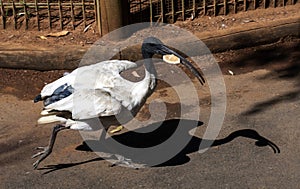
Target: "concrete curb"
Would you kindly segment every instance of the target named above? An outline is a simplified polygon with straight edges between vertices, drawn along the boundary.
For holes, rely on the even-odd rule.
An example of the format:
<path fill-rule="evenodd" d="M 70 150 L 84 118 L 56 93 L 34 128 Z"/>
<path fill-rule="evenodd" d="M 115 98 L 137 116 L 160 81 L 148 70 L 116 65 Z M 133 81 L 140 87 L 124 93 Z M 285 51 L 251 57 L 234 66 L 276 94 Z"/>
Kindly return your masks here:
<path fill-rule="evenodd" d="M 13 48 L 5 49 L 0 46 L 0 67 L 4 68 L 21 69 L 27 69 L 44 71 L 51 70 L 69 69 L 73 69 L 77 68 L 83 56 L 87 50 L 87 48 L 80 48 L 77 46 L 72 47 L 74 48 L 69 47 L 65 49 L 62 47 L 45 49 L 41 49 L 29 47 L 12 49 Z"/>
<path fill-rule="evenodd" d="M 279 41 L 281 39 L 289 36 L 299 38 L 300 36 L 300 17 L 295 19 L 287 20 L 285 22 L 273 23 L 272 25 L 261 27 L 255 27 L 255 28 L 242 31 L 233 32 L 223 35 L 216 36 L 210 37 L 204 37 L 198 34 L 195 35 L 200 38 L 208 47 L 213 53 L 219 52 L 223 52 L 229 50 L 234 50 L 249 47 L 272 43 Z"/>

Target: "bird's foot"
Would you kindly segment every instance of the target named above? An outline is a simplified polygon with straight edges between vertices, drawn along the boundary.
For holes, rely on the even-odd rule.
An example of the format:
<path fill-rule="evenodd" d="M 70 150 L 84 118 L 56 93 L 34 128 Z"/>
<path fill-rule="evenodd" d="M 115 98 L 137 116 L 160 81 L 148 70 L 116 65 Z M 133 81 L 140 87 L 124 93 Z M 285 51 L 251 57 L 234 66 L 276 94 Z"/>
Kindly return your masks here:
<path fill-rule="evenodd" d="M 46 153 L 49 149 L 48 145 L 47 147 L 37 147 L 36 150 L 43 150 L 33 155 L 31 158 L 35 158 L 42 155 L 42 154 Z"/>
<path fill-rule="evenodd" d="M 33 164 L 33 168 L 36 169 L 37 169 L 38 166 L 40 162 L 46 158 L 51 152 L 49 147 L 48 146 L 46 147 L 38 147 L 35 149 L 39 150 L 43 150 L 33 155 L 32 158 L 35 158 L 39 156 L 41 157 L 36 161 Z"/>
<path fill-rule="evenodd" d="M 53 129 L 52 134 L 50 138 L 49 146 L 45 147 L 39 147 L 36 149 L 41 150 L 43 150 L 33 155 L 32 158 L 35 158 L 39 156 L 39 159 L 34 163 L 33 164 L 34 169 L 38 169 L 37 168 L 40 162 L 44 160 L 45 158 L 51 154 L 55 141 L 56 137 L 58 132 L 65 129 L 69 129 L 70 127 L 68 126 L 67 128 L 66 126 L 62 124 L 57 124 Z"/>
<path fill-rule="evenodd" d="M 117 157 L 118 160 L 111 165 L 111 167 L 119 165 L 120 166 L 128 167 L 130 168 L 139 169 L 145 167 L 145 165 L 141 164 L 134 163 L 131 159 L 127 158 L 123 157 L 125 156 L 117 155 L 113 155 L 116 157 Z"/>

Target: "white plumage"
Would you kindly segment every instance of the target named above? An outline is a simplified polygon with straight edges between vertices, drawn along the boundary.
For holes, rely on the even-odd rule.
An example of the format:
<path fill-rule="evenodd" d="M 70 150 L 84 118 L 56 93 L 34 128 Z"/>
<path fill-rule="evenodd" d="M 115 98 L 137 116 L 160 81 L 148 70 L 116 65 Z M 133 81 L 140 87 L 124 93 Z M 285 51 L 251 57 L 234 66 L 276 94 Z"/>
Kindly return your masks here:
<path fill-rule="evenodd" d="M 55 90 L 59 87 L 66 84 L 72 86 L 74 90 L 72 94 L 62 99 L 44 107 L 44 115 L 46 110 L 68 111 L 72 113 L 72 120 L 82 120 L 105 116 L 111 116 L 120 113 L 122 106 L 129 110 L 131 110 L 138 105 L 146 95 L 148 91 L 154 88 L 154 77 L 149 72 L 145 72 L 145 76 L 143 80 L 138 82 L 132 82 L 127 80 L 120 76 L 120 72 L 137 67 L 136 63 L 124 60 L 110 60 L 91 65 L 78 68 L 69 74 L 45 86 L 41 92 L 41 97 L 44 98 L 52 95 Z M 65 123 L 73 129 L 92 130 L 89 126 L 77 128 L 76 126 L 76 122 L 65 119 L 65 121 L 59 119 L 61 123 Z M 37 122 L 42 123 L 50 123 L 52 120 L 42 121 L 46 118 L 43 117 Z M 58 120 L 53 118 L 53 122 Z"/>

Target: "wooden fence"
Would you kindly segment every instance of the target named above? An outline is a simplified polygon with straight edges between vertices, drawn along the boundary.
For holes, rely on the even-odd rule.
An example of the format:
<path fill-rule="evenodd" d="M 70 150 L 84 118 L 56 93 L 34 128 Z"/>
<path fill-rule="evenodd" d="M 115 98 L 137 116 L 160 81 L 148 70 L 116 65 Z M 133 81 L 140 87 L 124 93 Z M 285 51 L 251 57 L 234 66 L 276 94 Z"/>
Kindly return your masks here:
<path fill-rule="evenodd" d="M 131 0 L 131 13 L 132 15 L 136 14 L 137 15 L 131 18 L 131 22 L 139 22 L 143 21 L 158 22 L 156 21 L 162 22 L 173 23 L 177 20 L 185 20 L 188 18 L 205 15 L 213 16 L 222 15 L 232 14 L 243 11 L 254 10 L 260 8 L 264 9 L 274 7 L 280 7 L 288 5 L 294 5 L 298 0 Z"/>
<path fill-rule="evenodd" d="M 23 25 L 27 30 L 30 26 L 39 29 L 44 28 L 50 29 L 59 27 L 61 30 L 68 26 L 74 29 L 77 26 L 82 23 L 86 27 L 88 23 L 95 21 L 95 8 L 96 8 L 94 0 L 56 0 L 56 2 L 49 0 L 32 0 L 10 1 L 0 0 L 0 10 L 1 15 L 2 27 L 4 30 L 9 25 L 13 25 L 13 29 L 18 29 Z"/>
<path fill-rule="evenodd" d="M 102 0 L 17 0 L 0 0 L 0 23 L 3 29 L 10 28 L 18 29 L 24 27 L 27 29 L 62 29 L 70 28 L 74 29 L 80 25 L 85 27 L 95 22 L 102 22 L 99 18 L 100 2 Z M 222 15 L 261 8 L 276 7 L 295 4 L 297 0 L 128 0 L 130 6 L 129 10 L 129 23 L 144 22 L 166 22 L 173 23 L 177 20 L 184 20 L 190 17 L 205 15 L 215 16 Z M 101 26 L 101 23 L 97 24 Z"/>

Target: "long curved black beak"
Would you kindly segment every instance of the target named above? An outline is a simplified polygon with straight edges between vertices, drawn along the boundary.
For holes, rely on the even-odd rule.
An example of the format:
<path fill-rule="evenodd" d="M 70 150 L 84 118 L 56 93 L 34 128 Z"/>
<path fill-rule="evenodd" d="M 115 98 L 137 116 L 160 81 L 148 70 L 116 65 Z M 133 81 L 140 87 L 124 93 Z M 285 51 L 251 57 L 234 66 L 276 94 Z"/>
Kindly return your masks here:
<path fill-rule="evenodd" d="M 168 55 L 172 54 L 178 57 L 181 61 L 180 63 L 187 67 L 187 68 L 191 70 L 191 71 L 197 78 L 202 85 L 204 85 L 205 81 L 203 77 L 197 69 L 187 60 L 179 54 L 176 52 L 172 50 L 168 47 L 162 44 L 159 44 L 159 48 L 158 48 L 156 53 L 159 54 L 165 55 L 170 54 Z"/>

